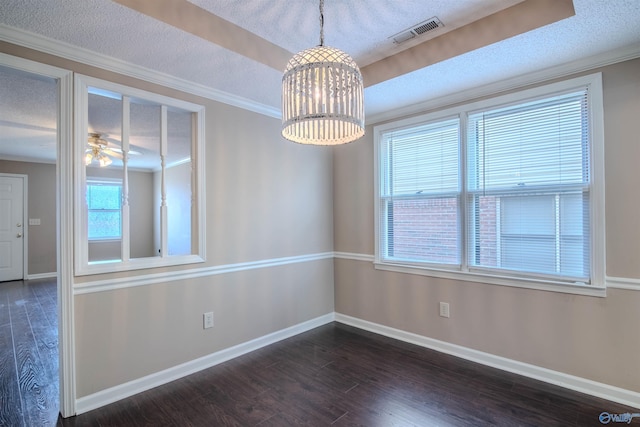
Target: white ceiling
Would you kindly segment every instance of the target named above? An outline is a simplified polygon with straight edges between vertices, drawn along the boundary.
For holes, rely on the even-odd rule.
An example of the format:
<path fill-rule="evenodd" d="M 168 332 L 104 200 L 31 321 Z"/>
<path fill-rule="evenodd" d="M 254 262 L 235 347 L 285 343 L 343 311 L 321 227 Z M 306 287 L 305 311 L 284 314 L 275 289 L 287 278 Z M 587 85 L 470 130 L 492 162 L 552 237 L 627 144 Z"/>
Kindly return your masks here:
<path fill-rule="evenodd" d="M 216 91 L 220 91 L 275 112 L 279 109 L 282 71 L 223 47 L 110 0 L 3 0 L 0 4 L 0 31 L 23 30 L 59 42 L 59 46 L 79 48 L 78 52 L 90 51 L 165 74 Z M 379 117 L 387 112 L 541 70 L 626 48 L 640 52 L 640 0 L 573 0 L 576 15 L 406 74 L 365 88 L 365 108 L 367 118 Z M 325 44 L 344 50 L 354 58 L 361 68 L 428 39 L 433 38 L 520 2 L 522 0 L 325 0 Z M 189 0 L 195 5 L 279 47 L 287 54 L 317 45 L 319 41 L 318 0 Z M 18 117 L 21 113 L 37 118 L 38 107 L 47 105 L 46 100 L 30 105 L 10 93 L 16 88 L 4 79 L 0 85 L 0 148 L 9 132 L 10 122 L 26 124 L 12 133 L 21 138 L 34 137 L 50 124 Z M 388 37 L 435 16 L 443 22 L 444 27 L 400 46 L 393 44 Z M 232 31 L 218 36 L 232 39 L 240 33 Z M 156 0 L 159 4 L 184 0 Z M 21 146 L 14 138 L 12 145 Z"/>

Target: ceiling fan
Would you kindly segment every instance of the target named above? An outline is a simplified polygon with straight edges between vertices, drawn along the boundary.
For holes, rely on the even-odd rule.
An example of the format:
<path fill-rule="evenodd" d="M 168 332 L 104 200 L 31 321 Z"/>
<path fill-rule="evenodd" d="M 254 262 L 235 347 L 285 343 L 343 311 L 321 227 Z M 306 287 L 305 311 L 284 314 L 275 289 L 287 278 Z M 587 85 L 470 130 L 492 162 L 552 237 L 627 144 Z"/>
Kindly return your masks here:
<path fill-rule="evenodd" d="M 97 161 L 100 167 L 105 167 L 109 165 L 113 162 L 112 158 L 123 159 L 123 152 L 120 147 L 106 140 L 103 134 L 95 132 L 89 133 L 88 142 L 88 146 L 85 151 L 85 165 L 89 166 L 94 160 Z M 128 154 L 133 155 L 140 155 L 141 153 L 129 149 Z"/>

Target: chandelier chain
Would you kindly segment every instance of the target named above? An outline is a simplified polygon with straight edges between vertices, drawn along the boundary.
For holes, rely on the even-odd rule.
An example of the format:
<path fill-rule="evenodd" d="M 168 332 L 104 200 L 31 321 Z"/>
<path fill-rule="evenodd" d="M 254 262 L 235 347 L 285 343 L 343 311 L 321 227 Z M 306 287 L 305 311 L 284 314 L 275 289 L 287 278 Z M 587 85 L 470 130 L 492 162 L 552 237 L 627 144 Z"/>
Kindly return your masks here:
<path fill-rule="evenodd" d="M 324 6 L 324 0 L 320 0 L 319 2 L 320 20 L 320 46 L 324 46 L 324 12 L 323 14 Z"/>

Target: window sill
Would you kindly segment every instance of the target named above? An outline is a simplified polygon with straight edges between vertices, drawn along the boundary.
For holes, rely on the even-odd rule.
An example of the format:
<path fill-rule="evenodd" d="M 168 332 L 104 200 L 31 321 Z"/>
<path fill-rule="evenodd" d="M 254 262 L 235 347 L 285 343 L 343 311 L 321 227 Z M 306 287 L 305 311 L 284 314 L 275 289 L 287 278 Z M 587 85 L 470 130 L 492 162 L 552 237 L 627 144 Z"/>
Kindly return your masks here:
<path fill-rule="evenodd" d="M 168 267 L 206 262 L 204 258 L 198 255 L 173 255 L 165 257 L 159 257 L 137 258 L 131 259 L 127 261 L 117 260 L 93 261 L 89 263 L 81 268 L 77 268 L 76 275 L 80 276 L 118 272 L 164 267 Z"/>
<path fill-rule="evenodd" d="M 606 297 L 606 287 L 602 286 L 574 284 L 562 282 L 556 282 L 548 280 L 528 279 L 518 277 L 498 276 L 473 272 L 456 271 L 450 270 L 426 268 L 409 265 L 378 262 L 374 262 L 375 269 L 380 270 L 448 279 L 455 280 L 521 288 L 597 297 Z"/>

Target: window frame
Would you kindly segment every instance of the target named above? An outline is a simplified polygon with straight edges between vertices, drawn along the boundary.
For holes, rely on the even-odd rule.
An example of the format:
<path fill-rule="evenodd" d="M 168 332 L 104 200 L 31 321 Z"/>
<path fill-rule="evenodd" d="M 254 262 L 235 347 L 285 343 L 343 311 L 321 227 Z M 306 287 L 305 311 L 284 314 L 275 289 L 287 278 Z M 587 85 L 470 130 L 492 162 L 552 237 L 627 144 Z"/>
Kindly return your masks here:
<path fill-rule="evenodd" d="M 122 220 L 122 199 L 121 201 L 122 193 L 122 180 L 105 178 L 101 178 L 87 177 L 86 182 L 86 188 L 88 189 L 89 186 L 98 186 L 102 185 L 109 186 L 116 186 L 120 187 L 120 195 L 119 206 L 118 210 L 120 214 L 120 223 Z M 122 237 L 122 224 L 120 224 L 120 233 L 118 237 L 91 238 L 89 235 L 89 229 L 87 229 L 87 238 L 88 242 L 100 242 L 117 241 L 121 241 Z M 87 205 L 87 213 L 89 214 L 92 210 L 96 212 L 96 209 L 92 209 Z M 110 211 L 115 211 L 115 209 L 111 209 Z M 89 226 L 89 221 L 86 225 Z"/>
<path fill-rule="evenodd" d="M 186 101 L 80 74 L 75 74 L 74 79 L 74 199 L 74 214 L 76 218 L 74 230 L 74 274 L 79 276 L 191 264 L 206 262 L 205 181 L 205 107 Z M 194 213 L 195 217 L 192 226 L 192 237 L 197 238 L 196 253 L 184 255 L 169 255 L 165 247 L 166 237 L 162 237 L 163 255 L 155 257 L 133 258 L 126 256 L 118 260 L 99 261 L 89 262 L 86 195 L 87 173 L 84 160 L 86 145 L 86 136 L 88 132 L 88 95 L 90 87 L 120 94 L 124 97 L 143 99 L 163 105 L 163 110 L 173 107 L 193 113 L 191 162 L 193 167 L 191 187 Z M 123 212 L 122 235 L 123 248 L 129 243 L 130 235 L 127 212 Z M 166 234 L 164 223 L 161 227 L 161 233 Z M 166 214 L 166 206 L 162 206 L 162 214 Z M 162 167 L 169 167 L 158 163 Z"/>
<path fill-rule="evenodd" d="M 587 75 L 463 104 L 404 119 L 388 122 L 374 127 L 374 210 L 375 246 L 374 265 L 376 269 L 457 280 L 595 296 L 606 296 L 605 276 L 604 167 L 604 125 L 602 85 L 601 72 Z M 589 120 L 591 173 L 590 192 L 590 283 L 570 282 L 559 278 L 533 274 L 499 271 L 468 266 L 468 256 L 467 227 L 470 220 L 467 215 L 467 200 L 470 192 L 467 187 L 466 150 L 468 115 L 478 111 L 510 106 L 552 97 L 556 95 L 588 87 L 587 97 Z M 459 138 L 460 201 L 459 206 L 459 239 L 461 239 L 460 266 L 435 265 L 423 263 L 389 261 L 384 258 L 384 226 L 381 211 L 383 202 L 382 191 L 385 185 L 382 171 L 384 135 L 391 132 L 457 117 L 460 121 Z"/>

